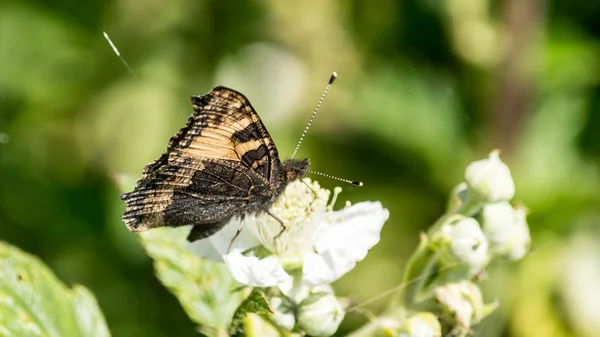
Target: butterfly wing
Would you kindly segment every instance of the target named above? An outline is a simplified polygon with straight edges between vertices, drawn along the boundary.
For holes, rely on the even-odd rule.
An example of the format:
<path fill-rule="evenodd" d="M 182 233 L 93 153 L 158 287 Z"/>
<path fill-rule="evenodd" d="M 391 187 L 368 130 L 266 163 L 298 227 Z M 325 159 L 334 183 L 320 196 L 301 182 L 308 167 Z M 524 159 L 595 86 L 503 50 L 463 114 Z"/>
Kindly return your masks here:
<path fill-rule="evenodd" d="M 128 228 L 133 231 L 145 230 L 153 227 L 195 225 L 196 239 L 211 235 L 218 230 L 233 216 L 268 202 L 279 185 L 279 169 L 281 165 L 276 148 L 264 125 L 246 97 L 237 91 L 223 87 L 217 87 L 204 96 L 192 96 L 194 113 L 183 128 L 170 140 L 167 152 L 145 167 L 134 191 L 121 195 L 127 205 L 123 218 Z"/>

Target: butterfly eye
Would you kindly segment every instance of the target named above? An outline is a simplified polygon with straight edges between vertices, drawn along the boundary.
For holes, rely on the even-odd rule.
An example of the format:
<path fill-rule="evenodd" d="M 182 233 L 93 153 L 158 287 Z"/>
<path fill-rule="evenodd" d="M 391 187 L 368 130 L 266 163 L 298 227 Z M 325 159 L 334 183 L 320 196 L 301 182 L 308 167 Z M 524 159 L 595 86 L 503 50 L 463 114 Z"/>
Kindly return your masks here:
<path fill-rule="evenodd" d="M 291 170 L 287 172 L 287 179 L 288 181 L 292 181 L 295 180 L 298 174 L 297 173 L 295 170 Z"/>
<path fill-rule="evenodd" d="M 304 173 L 305 172 L 307 171 L 310 165 L 309 159 L 303 159 L 300 164 L 300 171 Z"/>

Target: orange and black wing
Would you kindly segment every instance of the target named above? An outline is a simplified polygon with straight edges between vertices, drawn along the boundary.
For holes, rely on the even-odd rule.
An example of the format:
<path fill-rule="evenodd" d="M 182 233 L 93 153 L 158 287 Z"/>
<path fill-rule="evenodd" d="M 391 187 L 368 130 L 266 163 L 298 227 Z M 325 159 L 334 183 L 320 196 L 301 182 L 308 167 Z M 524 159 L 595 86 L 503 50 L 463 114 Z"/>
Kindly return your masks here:
<path fill-rule="evenodd" d="M 223 87 L 217 87 L 204 96 L 192 96 L 194 113 L 183 128 L 170 140 L 167 152 L 145 167 L 134 191 L 121 195 L 127 206 L 122 218 L 131 231 L 140 231 L 155 227 L 168 226 L 194 225 L 199 238 L 209 236 L 218 230 L 234 215 L 257 209 L 270 200 L 279 183 L 279 171 L 280 163 L 276 148 L 264 125 L 246 97 L 237 91 Z"/>

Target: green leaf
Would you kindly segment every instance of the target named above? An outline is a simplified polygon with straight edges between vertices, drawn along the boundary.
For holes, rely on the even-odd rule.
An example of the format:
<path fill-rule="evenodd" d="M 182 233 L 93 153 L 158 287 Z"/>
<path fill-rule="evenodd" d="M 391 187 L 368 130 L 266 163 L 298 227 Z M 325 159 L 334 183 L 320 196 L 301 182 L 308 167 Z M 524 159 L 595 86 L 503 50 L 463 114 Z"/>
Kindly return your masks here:
<path fill-rule="evenodd" d="M 180 227 L 178 228 L 156 228 L 139 234 L 144 247 L 154 262 L 154 267 L 158 278 L 177 298 L 190 318 L 201 326 L 200 331 L 206 335 L 225 335 L 235 312 L 247 293 L 237 290 L 239 286 L 233 278 L 224 263 L 213 262 L 196 256 L 187 249 L 187 235 L 189 231 L 189 227 Z M 135 181 L 130 176 L 121 174 L 114 174 L 113 178 L 120 191 L 130 190 L 135 185 Z"/>
<path fill-rule="evenodd" d="M 88 290 L 81 286 L 76 286 L 72 289 L 67 288 L 39 259 L 21 251 L 15 247 L 0 241 L 0 336 L 50 336 L 54 337 L 71 336 L 102 337 L 110 336 L 105 320 L 94 297 Z"/>
<path fill-rule="evenodd" d="M 273 313 L 263 291 L 259 289 L 255 288 L 249 296 L 242 303 L 235 312 L 230 329 L 230 335 L 245 336 L 243 325 L 246 318 L 251 314 L 264 315 Z"/>
<path fill-rule="evenodd" d="M 139 234 L 148 253 L 154 260 L 154 264 L 157 276 L 166 287 L 176 296 L 186 312 L 193 321 L 201 325 L 205 334 L 214 335 L 217 331 L 221 332 L 226 331 L 237 308 L 243 300 L 245 292 L 236 290 L 239 286 L 235 281 L 224 264 L 210 261 L 199 257 L 188 251 L 186 247 L 189 228 L 183 227 L 179 228 L 157 228 Z"/>

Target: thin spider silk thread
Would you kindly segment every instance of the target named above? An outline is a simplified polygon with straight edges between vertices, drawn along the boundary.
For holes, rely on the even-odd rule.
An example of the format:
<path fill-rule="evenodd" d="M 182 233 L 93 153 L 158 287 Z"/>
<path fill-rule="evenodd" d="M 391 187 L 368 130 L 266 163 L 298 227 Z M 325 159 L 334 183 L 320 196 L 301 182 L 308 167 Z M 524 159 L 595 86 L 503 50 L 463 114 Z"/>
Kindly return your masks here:
<path fill-rule="evenodd" d="M 435 274 L 439 273 L 443 271 L 457 266 L 462 263 L 456 263 L 451 265 L 450 265 L 428 274 L 417 277 L 407 282 L 394 287 L 385 291 L 384 292 L 369 299 L 351 307 L 346 311 L 347 313 L 358 309 L 366 305 L 376 301 L 408 286 L 412 284 Z"/>

